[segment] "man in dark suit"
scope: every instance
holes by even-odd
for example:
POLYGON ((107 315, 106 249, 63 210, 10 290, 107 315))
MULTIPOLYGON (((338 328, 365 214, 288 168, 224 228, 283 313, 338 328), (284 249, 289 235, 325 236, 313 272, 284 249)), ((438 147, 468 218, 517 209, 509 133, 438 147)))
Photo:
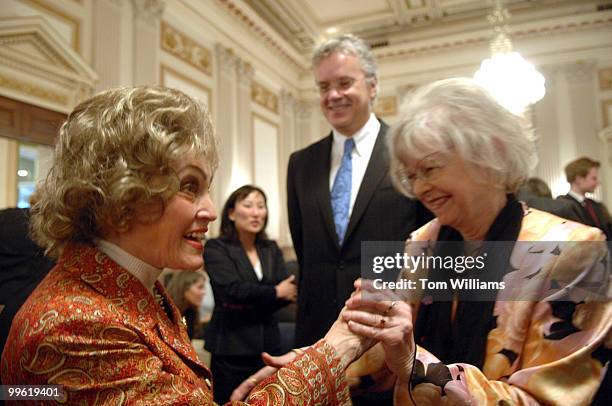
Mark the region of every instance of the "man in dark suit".
POLYGON ((404 241, 417 226, 417 203, 401 195, 393 188, 389 175, 389 159, 386 146, 387 125, 376 118, 372 109, 378 86, 376 63, 369 47, 360 39, 352 35, 344 35, 321 44, 313 56, 314 77, 320 94, 320 108, 333 129, 327 137, 291 155, 288 166, 287 189, 289 224, 293 242, 300 268, 296 328, 296 346, 310 345, 325 335, 353 290, 353 283, 360 275, 361 243, 365 241, 404 241))
POLYGON ((580 222, 584 224, 599 228, 605 233, 608 240, 612 240, 612 222, 608 210, 604 204, 586 197, 585 193, 593 193, 599 184, 599 171, 600 163, 587 157, 583 157, 570 162, 565 168, 566 179, 570 183, 571 189, 566 195, 560 196, 557 199, 571 203, 578 209, 581 215, 580 222))
POLYGON ((53 262, 44 255, 43 250, 29 238, 29 209, 13 208, 0 210, 0 334, 0 354, 4 347, 14 316, 31 293, 53 266, 53 262))
POLYGON ((581 210, 571 203, 565 200, 553 200, 551 191, 547 184, 540 178, 532 177, 527 179, 523 185, 519 189, 517 198, 524 202, 529 207, 548 212, 563 218, 578 222, 582 222, 582 217, 581 210))

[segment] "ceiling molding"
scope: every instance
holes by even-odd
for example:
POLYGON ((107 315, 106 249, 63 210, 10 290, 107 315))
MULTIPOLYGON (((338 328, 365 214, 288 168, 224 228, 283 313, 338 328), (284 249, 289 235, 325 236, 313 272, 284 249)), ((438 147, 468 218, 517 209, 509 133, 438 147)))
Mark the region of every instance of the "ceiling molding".
MULTIPOLYGON (((481 29, 463 34, 458 34, 435 37, 430 39, 392 45, 375 49, 374 52, 379 60, 444 52, 455 49, 483 45, 487 45, 491 40, 492 35, 490 30, 481 29)), ((512 26, 511 36, 512 40, 558 35, 571 32, 591 30, 612 26, 612 10, 600 12, 536 21, 512 26)))
POLYGON ((295 67, 301 70, 309 68, 305 58, 299 54, 295 48, 285 40, 245 3, 239 0, 216 0, 224 9, 237 19, 240 23, 260 37, 264 42, 268 46, 278 53, 295 67))

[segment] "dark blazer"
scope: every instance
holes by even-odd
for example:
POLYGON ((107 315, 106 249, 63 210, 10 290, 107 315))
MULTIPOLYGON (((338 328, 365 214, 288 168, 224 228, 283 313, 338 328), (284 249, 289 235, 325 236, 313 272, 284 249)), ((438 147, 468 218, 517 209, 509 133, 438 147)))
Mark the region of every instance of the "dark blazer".
POLYGON ((263 351, 275 353, 280 349, 280 332, 273 313, 281 307, 287 305, 289 301, 277 299, 275 285, 288 277, 281 251, 274 241, 267 240, 255 243, 262 268, 263 279, 259 281, 243 247, 239 242, 234 243, 222 238, 209 240, 206 244, 204 254, 205 268, 210 278, 215 300, 215 306, 211 320, 207 327, 205 335, 205 348, 214 355, 258 355, 263 351))
POLYGON ((366 171, 354 205, 343 245, 339 247, 331 210, 329 183, 330 161, 332 138, 331 134, 320 141, 292 154, 288 163, 287 190, 289 225, 294 246, 300 267, 296 327, 296 346, 302 346, 312 344, 324 335, 337 317, 346 300, 354 289, 353 283, 360 275, 361 241, 404 241, 417 226, 425 223, 431 218, 420 204, 399 194, 393 187, 389 174, 389 159, 386 142, 387 125, 381 122, 381 127, 366 171))
POLYGON ((16 313, 31 293, 47 274, 53 266, 53 261, 44 256, 44 252, 29 236, 29 209, 13 208, 8 208, 0 211, 0 293, 0 349, 1 353, 5 343, 11 324, 16 313))
POLYGON ((570 195, 568 194, 556 197, 560 201, 571 203, 581 215, 580 222, 586 225, 599 228, 603 231, 609 241, 612 240, 612 227, 610 215, 605 205, 599 202, 592 200, 593 204, 592 205, 596 215, 600 221, 600 225, 598 227, 587 210, 580 202, 570 195))
POLYGON ((521 197, 520 200, 524 201, 527 205, 529 207, 544 211, 558 216, 563 218, 582 223, 582 214, 579 208, 567 201, 559 199, 555 200, 551 198, 546 198, 534 196, 527 197, 521 197))

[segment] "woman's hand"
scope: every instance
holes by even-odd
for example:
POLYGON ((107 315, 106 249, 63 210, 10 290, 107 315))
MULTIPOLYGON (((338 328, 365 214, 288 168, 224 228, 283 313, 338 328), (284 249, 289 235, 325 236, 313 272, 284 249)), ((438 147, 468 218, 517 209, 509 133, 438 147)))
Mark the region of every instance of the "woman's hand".
POLYGON ((282 281, 275 286, 276 291, 276 295, 278 299, 282 299, 294 302, 297 297, 297 287, 294 282, 296 276, 292 275, 282 281))
POLYGON ((356 280, 355 285, 357 292, 346 301, 347 308, 342 313, 342 317, 347 321, 349 329, 354 333, 375 341, 380 341, 385 351, 385 361, 388 367, 398 378, 402 382, 408 383, 412 371, 415 346, 413 336, 412 309, 410 305, 398 299, 393 291, 383 291, 375 289, 370 281, 356 280))
POLYGON ((295 359, 300 351, 302 351, 297 349, 280 356, 272 356, 266 352, 262 353, 262 359, 266 365, 254 374, 241 383, 231 394, 230 401, 243 401, 252 389, 262 381, 277 372, 281 368, 295 359))

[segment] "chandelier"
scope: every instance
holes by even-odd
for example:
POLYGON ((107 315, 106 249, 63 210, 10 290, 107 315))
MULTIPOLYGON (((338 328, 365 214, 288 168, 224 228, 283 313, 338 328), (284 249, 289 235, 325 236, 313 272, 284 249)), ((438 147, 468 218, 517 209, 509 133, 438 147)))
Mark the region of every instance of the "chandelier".
POLYGON ((492 24, 494 33, 490 46, 492 56, 482 61, 480 68, 474 75, 475 81, 487 89, 498 101, 502 105, 515 114, 522 114, 528 106, 540 100, 545 95, 544 76, 536 70, 534 66, 523 58, 519 53, 514 51, 509 35, 510 31, 507 22, 510 18, 510 12, 501 4, 501 0, 496 0, 494 9, 487 17, 488 21, 492 24))

